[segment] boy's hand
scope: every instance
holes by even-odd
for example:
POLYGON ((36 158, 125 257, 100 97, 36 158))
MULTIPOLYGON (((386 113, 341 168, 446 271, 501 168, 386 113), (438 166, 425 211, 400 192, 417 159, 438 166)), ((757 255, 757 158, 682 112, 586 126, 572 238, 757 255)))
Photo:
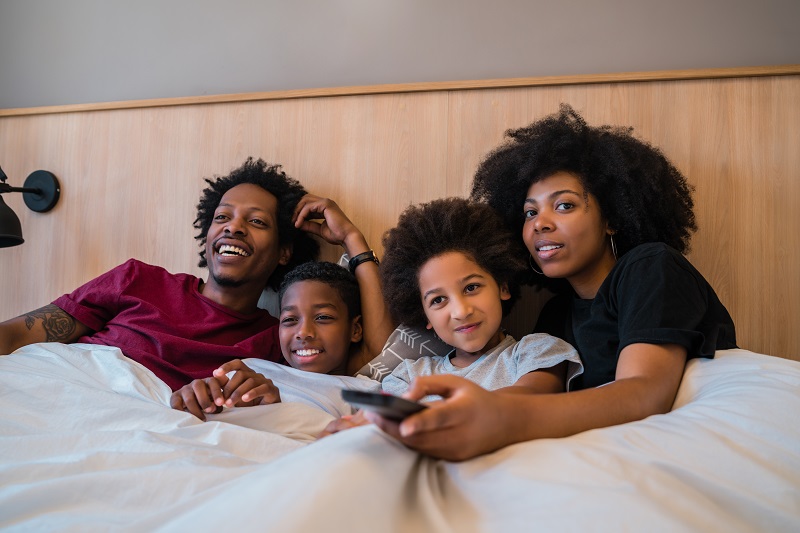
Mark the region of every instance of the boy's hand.
POLYGON ((222 385, 215 377, 201 379, 196 379, 173 393, 170 399, 170 405, 173 409, 187 411, 201 420, 206 421, 205 413, 217 413, 221 411, 224 400, 222 389, 222 385))
POLYGON ((222 384, 222 396, 213 398, 217 406, 237 407, 272 404, 281 402, 279 389, 275 386, 271 380, 250 368, 240 360, 236 359, 222 365, 213 372, 213 379, 222 384), (229 380, 226 375, 232 371, 236 371, 229 380))
POLYGON ((363 416, 363 411, 359 411, 353 415, 346 415, 330 422, 322 432, 316 438, 323 438, 332 434, 355 427, 371 423, 363 416))
POLYGON ((173 393, 170 399, 170 404, 172 408, 189 412, 205 422, 205 413, 219 413, 224 406, 235 407, 263 405, 281 402, 279 390, 272 381, 251 369, 241 361, 237 359, 224 364, 215 370, 211 378, 197 379, 173 393), (232 377, 228 380, 227 373, 235 371, 232 377))

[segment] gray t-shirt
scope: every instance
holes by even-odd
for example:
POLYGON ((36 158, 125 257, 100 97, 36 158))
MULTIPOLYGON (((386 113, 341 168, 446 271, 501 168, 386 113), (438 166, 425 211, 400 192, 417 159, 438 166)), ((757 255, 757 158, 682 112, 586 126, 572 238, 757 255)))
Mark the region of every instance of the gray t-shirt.
POLYGON ((567 382, 583 371, 583 366, 576 350, 569 343, 550 335, 538 333, 524 336, 518 343, 509 334, 494 348, 480 357, 468 367, 460 368, 453 365, 450 359, 451 352, 444 356, 424 356, 414 360, 409 359, 403 360, 382 382, 383 391, 398 395, 404 393, 416 377, 438 374, 447 374, 461 376, 488 390, 494 390, 513 385, 524 375, 532 371, 543 368, 550 368, 564 361, 568 361, 567 382))

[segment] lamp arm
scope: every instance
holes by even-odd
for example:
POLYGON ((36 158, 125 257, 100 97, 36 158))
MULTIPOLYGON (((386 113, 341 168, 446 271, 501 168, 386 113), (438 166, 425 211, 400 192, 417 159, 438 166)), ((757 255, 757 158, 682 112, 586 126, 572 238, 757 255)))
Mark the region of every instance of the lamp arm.
POLYGON ((11 187, 4 183, 0 184, 0 194, 11 192, 16 192, 29 193, 41 195, 43 193, 42 189, 38 188, 18 187, 11 187))
POLYGON ((22 192, 25 204, 32 210, 38 212, 45 212, 51 210, 56 204, 60 196, 60 185, 56 177, 50 172, 42 170, 38 170, 30 174, 26 180, 23 187, 13 187, 6 183, 5 179, 6 177, 5 173, 0 168, 0 194, 11 192, 22 192))

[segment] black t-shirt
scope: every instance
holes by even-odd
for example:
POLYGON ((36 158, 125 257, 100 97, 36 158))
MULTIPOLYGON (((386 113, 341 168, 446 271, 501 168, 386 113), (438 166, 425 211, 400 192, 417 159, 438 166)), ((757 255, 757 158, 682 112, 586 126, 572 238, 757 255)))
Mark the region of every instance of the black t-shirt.
POLYGON ((544 306, 534 331, 549 333, 570 342, 578 351, 585 367, 584 373, 572 380, 570 390, 576 390, 598 386, 614 380, 619 356, 622 349, 633 343, 664 344, 679 344, 687 349, 688 358, 700 357, 713 358, 715 350, 736 348, 735 331, 732 319, 711 286, 681 253, 662 243, 647 243, 634 248, 619 259, 592 300, 581 300, 574 294, 557 296, 544 306))

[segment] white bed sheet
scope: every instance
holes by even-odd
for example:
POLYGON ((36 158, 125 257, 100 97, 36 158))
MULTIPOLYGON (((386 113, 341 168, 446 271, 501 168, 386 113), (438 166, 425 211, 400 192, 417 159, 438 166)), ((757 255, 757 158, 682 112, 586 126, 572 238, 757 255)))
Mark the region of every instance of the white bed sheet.
POLYGON ((88 345, 39 344, 0 358, 0 407, 4 417, 0 434, 0 528, 15 531, 208 531, 224 529, 287 531, 574 531, 800 531, 800 363, 739 350, 720 351, 715 359, 690 361, 673 412, 634 423, 592 431, 564 439, 549 439, 519 444, 467 462, 451 463, 419 456, 373 427, 360 427, 313 443, 315 434, 335 416, 349 411, 337 393, 341 387, 368 389, 377 386, 369 380, 305 374, 286 367, 250 360, 279 384, 285 404, 227 410, 205 423, 168 407, 169 389, 148 371, 113 348, 88 345))

